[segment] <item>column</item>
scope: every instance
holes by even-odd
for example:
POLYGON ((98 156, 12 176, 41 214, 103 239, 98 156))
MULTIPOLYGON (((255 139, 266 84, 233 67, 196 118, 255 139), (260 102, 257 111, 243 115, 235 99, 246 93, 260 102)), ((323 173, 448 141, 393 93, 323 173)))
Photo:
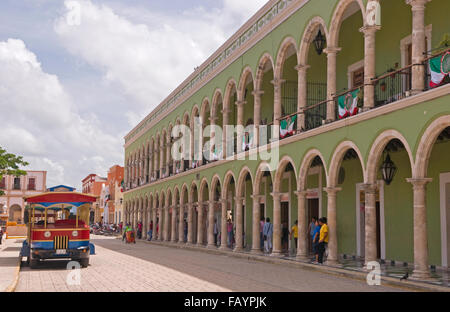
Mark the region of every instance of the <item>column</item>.
POLYGON ((235 197, 236 211, 236 230, 235 239, 236 245, 234 250, 235 252, 239 252, 243 250, 243 214, 242 209, 243 211, 243 205, 244 197, 235 197))
POLYGON ((298 205, 298 240, 297 253, 296 258, 299 260, 304 260, 308 259, 308 246, 307 242, 308 238, 308 226, 306 210, 306 197, 307 191, 296 191, 295 194, 297 195, 298 205))
POLYGON ((156 234, 157 216, 157 211, 156 200, 154 200, 154 202, 152 212, 153 229, 152 232, 152 241, 156 240, 156 234))
POLYGON ((170 167, 171 157, 171 143, 170 136, 169 134, 167 138, 166 149, 166 175, 169 176, 170 170, 169 172, 170 167))
POLYGON ((375 105, 375 88, 372 81, 376 76, 376 58, 375 54, 376 40, 376 31, 382 28, 379 26, 363 26, 360 30, 364 35, 365 54, 364 59, 364 101, 363 112, 372 109, 375 105))
POLYGON ((260 233, 260 220, 261 216, 260 209, 260 201, 261 195, 252 195, 253 202, 252 217, 253 215, 252 226, 252 246, 251 253, 256 254, 262 254, 262 252, 260 246, 261 242, 260 233))
POLYGON ((421 92, 424 90, 425 84, 424 75, 425 77, 425 67, 422 63, 425 56, 426 48, 425 21, 425 6, 427 2, 432 0, 407 0, 406 3, 411 5, 412 13, 412 64, 415 64, 412 67, 412 88, 411 93, 416 94, 421 92))
POLYGON ((176 235, 176 219, 177 213, 176 213, 178 204, 177 206, 176 204, 172 206, 172 220, 171 231, 171 240, 174 244, 177 240, 176 235))
MULTIPOLYGON (((227 131, 227 127, 226 127, 229 123, 229 116, 230 110, 228 109, 223 109, 221 112, 223 116, 223 120, 222 139, 222 145, 223 155, 223 159, 226 159, 227 155, 227 131)), ((234 136, 229 137, 232 139, 233 137, 234 136)))
POLYGON ((149 223, 149 213, 150 205, 148 201, 147 206, 144 210, 143 225, 143 239, 147 240, 147 235, 149 223))
POLYGON ((179 233, 178 242, 180 243, 184 243, 184 212, 185 206, 184 204, 180 204, 179 207, 179 233))
POLYGON ((209 155, 210 161, 214 160, 212 159, 212 155, 211 153, 214 153, 216 148, 218 144, 218 142, 216 142, 215 133, 215 128, 217 117, 209 117, 210 124, 210 157, 209 155))
POLYGON ((159 166, 160 170, 160 178, 163 178, 164 159, 164 153, 165 147, 163 143, 162 143, 160 147, 160 158, 159 160, 160 162, 159 166))
POLYGON ((153 174, 153 151, 154 150, 150 149, 149 154, 149 181, 151 181, 151 178, 153 174))
POLYGON ((163 241, 163 237, 162 232, 163 226, 162 222, 164 210, 162 206, 164 204, 160 203, 159 212, 158 229, 158 241, 163 241))
POLYGON ((208 214, 208 248, 213 248, 215 249, 216 247, 214 243, 214 208, 215 202, 212 200, 209 201, 208 214))
POLYGON ((188 203, 188 239, 187 243, 191 245, 193 244, 193 223, 192 221, 194 205, 193 203, 188 203))
POLYGON ((204 237, 204 226, 203 222, 204 206, 205 202, 199 202, 198 207, 197 229, 197 244, 198 246, 202 246, 204 242, 203 243, 204 237))
MULTIPOLYGON (((244 127, 244 107, 247 102, 245 101, 236 101, 237 109, 237 126, 241 126, 244 127)), ((237 145, 236 149, 238 153, 242 152, 243 132, 242 130, 238 130, 237 133, 237 145)))
POLYGON ((297 130, 301 131, 305 130, 305 113, 304 111, 307 105, 307 70, 311 67, 308 65, 299 65, 295 67, 298 73, 298 88, 297 111, 298 113, 297 118, 297 130))
POLYGON ((260 90, 254 90, 252 93, 254 97, 254 119, 253 117, 254 123, 254 135, 253 133, 254 141, 254 145, 252 146, 256 147, 260 145, 260 141, 259 128, 261 120, 261 98, 264 93, 264 91, 260 90))
POLYGON ((428 264, 428 249, 427 226, 426 203, 426 187, 427 183, 431 182, 432 178, 414 178, 406 180, 413 185, 413 206, 414 210, 413 214, 414 220, 414 269, 412 277, 416 279, 426 279, 430 278, 430 274, 428 264))
POLYGON ((281 200, 280 202, 281 194, 279 193, 273 192, 271 194, 273 198, 273 235, 272 244, 273 242, 272 256, 281 256, 281 200))
POLYGON ((191 170, 194 157, 194 149, 195 139, 194 135, 195 121, 195 116, 191 116, 192 120, 191 119, 192 125, 190 133, 190 151, 189 155, 190 155, 189 163, 189 167, 191 170))
POLYGON ((155 162, 154 166, 155 174, 155 179, 158 178, 159 164, 159 157, 160 153, 159 150, 160 150, 159 146, 159 142, 154 145, 158 146, 155 148, 155 158, 154 156, 155 162))
POLYGON ((219 249, 222 250, 228 250, 227 243, 227 234, 228 236, 227 229, 227 203, 228 203, 227 199, 221 199, 221 245, 219 249))
POLYGON ((273 126, 275 130, 274 131, 272 136, 272 140, 278 140, 279 138, 279 133, 280 119, 282 115, 282 104, 281 97, 282 85, 285 81, 285 80, 277 78, 276 78, 270 82, 274 85, 274 115, 273 126))
POLYGON ((373 261, 377 261, 377 248, 376 225, 376 196, 377 184, 364 184, 365 198, 365 266, 367 266, 369 262, 373 261))
POLYGON ((337 53, 342 49, 337 47, 327 47, 324 51, 327 55, 327 113, 326 122, 330 122, 334 121, 336 117, 335 114, 335 103, 333 98, 336 94, 336 71, 337 53))
POLYGON ((328 203, 327 208, 328 229, 329 231, 328 253, 327 264, 330 265, 338 265, 338 249, 337 232, 336 209, 336 202, 337 192, 341 190, 341 188, 333 187, 328 188, 324 188, 328 195, 327 200, 328 203))
POLYGON ((170 206, 166 206, 164 210, 164 241, 169 241, 169 224, 171 220, 170 221, 169 211, 171 207, 170 206))

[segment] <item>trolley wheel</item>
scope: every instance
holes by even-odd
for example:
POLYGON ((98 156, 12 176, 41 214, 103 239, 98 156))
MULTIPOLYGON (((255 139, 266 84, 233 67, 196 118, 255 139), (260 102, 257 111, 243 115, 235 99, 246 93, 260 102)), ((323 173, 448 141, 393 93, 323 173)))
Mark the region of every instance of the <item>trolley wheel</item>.
POLYGON ((29 265, 31 269, 33 269, 37 268, 37 267, 39 263, 39 259, 32 259, 34 258, 30 259, 30 261, 29 265))
POLYGON ((89 263, 89 258, 82 258, 84 259, 80 259, 80 265, 84 268, 88 267, 89 263))

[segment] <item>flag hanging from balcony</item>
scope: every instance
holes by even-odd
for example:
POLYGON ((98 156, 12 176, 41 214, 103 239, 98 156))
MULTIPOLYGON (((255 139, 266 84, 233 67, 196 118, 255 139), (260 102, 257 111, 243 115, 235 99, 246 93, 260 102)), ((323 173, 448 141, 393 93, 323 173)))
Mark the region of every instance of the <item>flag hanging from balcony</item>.
POLYGON ((124 181, 123 179, 121 182, 121 192, 123 193, 125 188, 124 181))
POLYGON ((429 66, 431 75, 431 79, 429 83, 430 87, 433 88, 439 86, 443 81, 450 71, 450 52, 446 52, 443 56, 438 56, 433 58, 429 60, 429 66))
POLYGON ((346 94, 339 97, 338 100, 338 108, 339 118, 341 119, 350 116, 356 115, 358 112, 358 102, 360 93, 360 89, 358 89, 351 92, 346 93, 346 94))
POLYGON ((293 135, 295 131, 294 126, 297 115, 294 115, 280 121, 280 138, 283 138, 289 135, 293 135))
POLYGON ((252 145, 253 145, 253 132, 251 131, 249 132, 245 132, 244 136, 243 137, 242 146, 242 150, 244 151, 249 150, 252 145))

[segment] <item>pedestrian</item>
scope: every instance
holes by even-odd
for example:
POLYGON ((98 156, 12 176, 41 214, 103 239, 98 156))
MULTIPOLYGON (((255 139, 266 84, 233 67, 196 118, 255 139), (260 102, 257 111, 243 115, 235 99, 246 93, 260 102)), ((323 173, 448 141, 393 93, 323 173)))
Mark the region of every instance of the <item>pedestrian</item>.
MULTIPOLYGON (((315 228, 316 226, 316 221, 318 221, 317 217, 312 217, 311 221, 308 228, 308 233, 310 237, 310 241, 312 242, 313 237, 315 228)), ((312 246, 311 244, 311 248, 312 250, 312 246)))
POLYGON ((319 251, 318 253, 318 248, 320 232, 321 227, 318 220, 316 220, 315 227, 313 234, 312 242, 314 258, 313 259, 314 263, 319 263, 318 261, 319 251))
POLYGON ((287 251, 288 249, 289 235, 289 231, 288 226, 286 222, 285 221, 282 225, 282 247, 283 251, 287 251))
POLYGON ((272 248, 272 241, 273 227, 271 223, 270 222, 270 218, 266 218, 266 222, 265 222, 263 230, 264 246, 264 251, 269 254, 272 248))
POLYGON ((214 245, 217 246, 218 236, 219 231, 218 229, 217 220, 215 217, 214 222, 214 226, 213 230, 214 238, 214 245))
POLYGON ((298 220, 296 220, 294 225, 292 226, 290 234, 290 240, 291 240, 293 236, 294 239, 294 247, 293 249, 295 254, 296 249, 298 245, 298 220))
POLYGON ((153 220, 151 220, 149 226, 149 230, 147 234, 148 234, 148 241, 151 241, 152 240, 153 228, 153 220))
POLYGON ((138 239, 142 239, 142 223, 143 222, 139 221, 137 227, 138 228, 137 231, 137 235, 138 239))
POLYGON ((327 222, 327 218, 323 217, 319 219, 319 223, 321 226, 319 237, 318 254, 318 261, 321 265, 323 262, 323 256, 325 252, 329 239, 329 232, 327 222))
POLYGON ((0 246, 2 244, 3 234, 4 234, 3 231, 2 227, 0 225, 0 246))
POLYGON ((265 223, 264 221, 264 217, 261 217, 260 222, 260 249, 263 250, 264 248, 264 237, 263 233, 264 223, 265 223))
POLYGON ((129 223, 127 223, 123 231, 122 241, 123 241, 125 240, 126 242, 126 232, 127 232, 129 227, 129 223))
POLYGON ((231 218, 229 218, 227 222, 227 236, 228 238, 227 243, 228 247, 232 248, 233 230, 233 225, 231 221, 231 218))

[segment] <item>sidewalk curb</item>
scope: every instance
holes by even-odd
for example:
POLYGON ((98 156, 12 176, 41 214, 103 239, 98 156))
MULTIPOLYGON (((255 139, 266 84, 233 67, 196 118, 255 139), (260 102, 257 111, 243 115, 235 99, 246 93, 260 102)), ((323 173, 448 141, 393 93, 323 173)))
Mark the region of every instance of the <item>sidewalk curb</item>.
POLYGON ((18 263, 16 267, 15 275, 14 280, 4 291, 5 292, 15 292, 15 290, 18 284, 22 259, 22 258, 19 254, 18 263))
MULTIPOLYGON (((211 254, 226 256, 230 256, 238 258, 280 265, 285 265, 323 273, 331 275, 344 277, 356 280, 366 281, 367 274, 363 272, 353 271, 340 268, 323 265, 324 266, 318 266, 313 264, 302 262, 278 258, 266 256, 262 256, 241 252, 237 252, 214 249, 209 249, 205 247, 189 246, 183 244, 137 240, 137 242, 140 242, 153 245, 173 248, 186 249, 195 251, 199 251, 211 254)), ((427 284, 420 282, 408 281, 401 281, 395 278, 386 276, 381 276, 381 280, 382 284, 411 291, 444 292, 450 292, 450 288, 443 286, 427 284)))

